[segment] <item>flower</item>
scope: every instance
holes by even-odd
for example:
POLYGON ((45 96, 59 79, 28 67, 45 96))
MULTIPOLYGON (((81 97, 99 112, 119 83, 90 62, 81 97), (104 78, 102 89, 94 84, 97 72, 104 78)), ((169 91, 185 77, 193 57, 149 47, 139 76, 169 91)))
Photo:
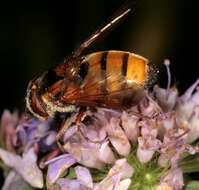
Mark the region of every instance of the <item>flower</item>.
POLYGON ((22 157, 19 157, 21 156, 9 152, 2 149, 0 149, 0 156, 1 158, 7 166, 11 167, 16 171, 17 171, 20 176, 24 178, 24 180, 34 187, 41 188, 43 187, 43 178, 41 170, 38 167, 37 162, 36 164, 37 157, 32 148, 25 152, 24 152, 22 157))
MULTIPOLYGON (((188 165, 183 163, 186 161, 190 165, 194 163, 198 165, 197 154, 199 149, 196 143, 195 143, 199 136, 199 79, 180 97, 176 87, 170 87, 171 77, 169 67, 169 61, 166 59, 165 64, 167 68, 168 76, 168 84, 166 89, 155 86, 152 92, 146 92, 146 98, 137 105, 125 111, 114 110, 103 108, 87 108, 86 115, 80 125, 80 130, 74 121, 77 114, 72 115, 68 120, 72 121, 62 138, 63 143, 62 148, 64 152, 60 151, 56 143, 57 128, 61 127, 61 123, 51 118, 46 121, 40 121, 36 119, 31 119, 27 120, 22 114, 21 119, 15 111, 12 115, 9 111, 4 111, 1 121, 1 131, 3 138, 4 149, 0 148, 0 157, 6 165, 13 169, 8 176, 6 180, 3 189, 7 190, 12 183, 12 179, 17 178, 24 185, 28 184, 33 187, 41 188, 45 185, 47 189, 90 190, 121 190, 134 189, 179 190, 183 188, 185 184, 183 177, 183 173, 187 172, 188 165), (43 183, 44 176, 46 183, 43 183)), ((199 168, 195 167, 191 171, 199 171, 199 168)))
MULTIPOLYGON (((51 125, 55 126, 55 122, 50 118, 47 122, 43 122, 36 119, 32 119, 28 120, 25 117, 23 113, 20 119, 16 111, 12 114, 6 109, 2 115, 1 124, 1 132, 3 139, 3 146, 5 149, 0 148, 0 157, 6 165, 13 169, 8 176, 10 182, 11 184, 13 179, 21 180, 17 183, 24 184, 28 183, 32 186, 38 188, 43 188, 43 175, 41 170, 37 162, 40 155, 47 152, 51 152, 48 156, 55 152, 57 148, 55 140, 56 131, 51 129, 51 125), (21 176, 23 179, 22 181, 21 176)), ((4 190, 8 189, 12 186, 6 182, 4 190)), ((53 155, 56 156, 57 154, 53 155)))
POLYGON ((172 168, 174 169, 170 169, 162 178, 159 185, 157 186, 157 190, 168 189, 168 190, 177 189, 175 190, 179 189, 182 189, 184 185, 183 180, 183 174, 181 169, 179 168, 172 168))

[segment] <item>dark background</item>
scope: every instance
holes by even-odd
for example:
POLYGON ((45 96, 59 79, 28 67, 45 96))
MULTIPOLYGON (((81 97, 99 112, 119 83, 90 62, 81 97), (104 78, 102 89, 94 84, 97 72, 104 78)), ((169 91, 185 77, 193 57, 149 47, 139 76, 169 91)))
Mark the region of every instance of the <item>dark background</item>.
MULTIPOLYGON (((16 108, 23 110, 25 104, 24 99, 28 81, 34 77, 39 75, 57 61, 71 52, 78 42, 82 41, 115 11, 124 1, 122 0, 82 0, 64 1, 28 0, 12 1, 6 0, 0 2, 0 115, 4 109, 9 109, 12 111, 16 108)), ((181 92, 188 88, 199 76, 198 67, 198 49, 199 1, 195 0, 142 0, 137 8, 135 13, 128 18, 110 34, 91 48, 86 53, 103 50, 108 50, 112 49, 117 50, 131 51, 148 58, 159 67, 160 73, 157 82, 166 88, 167 79, 166 70, 162 63, 165 58, 169 58, 171 62, 172 82, 176 84, 181 92)))
MULTIPOLYGON (((24 99, 27 85, 29 80, 39 75, 51 65, 71 52, 78 42, 82 41, 115 11, 125 0, 94 0, 52 1, 40 0, 28 1, 23 0, 19 1, 7 1, 1 2, 0 9, 0 103, 0 114, 6 108, 12 110, 16 108, 24 109, 24 99)), ((85 53, 103 50, 122 50, 134 52, 150 59, 154 64, 158 65, 160 72, 158 83, 165 87, 167 81, 165 69, 162 64, 164 59, 168 57, 171 61, 172 80, 179 88, 181 93, 196 80, 199 75, 197 67, 198 63, 198 28, 197 30, 199 16, 198 12, 199 1, 195 0, 142 0, 139 5, 134 14, 129 17, 118 27, 105 38, 96 44, 85 53)))

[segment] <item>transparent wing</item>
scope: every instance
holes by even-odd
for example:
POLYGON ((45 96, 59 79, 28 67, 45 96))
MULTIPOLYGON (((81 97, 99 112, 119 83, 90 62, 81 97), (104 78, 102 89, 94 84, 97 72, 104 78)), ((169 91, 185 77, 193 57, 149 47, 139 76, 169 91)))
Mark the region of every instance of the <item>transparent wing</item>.
POLYGON ((116 73, 107 73, 101 70, 94 70, 90 73, 89 73, 80 87, 73 88, 69 86, 64 93, 60 98, 61 101, 72 104, 83 106, 93 106, 110 108, 119 109, 129 107, 138 103, 144 96, 144 92, 143 87, 138 85, 134 81, 130 80, 123 76, 116 73))

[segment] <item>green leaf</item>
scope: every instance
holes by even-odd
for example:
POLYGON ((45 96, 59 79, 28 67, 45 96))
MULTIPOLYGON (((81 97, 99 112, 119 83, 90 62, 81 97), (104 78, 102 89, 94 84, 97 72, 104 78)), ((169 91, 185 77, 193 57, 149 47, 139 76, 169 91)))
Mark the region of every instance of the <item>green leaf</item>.
POLYGON ((196 155, 189 155, 180 160, 179 165, 180 169, 181 167, 183 171, 183 173, 188 173, 199 172, 199 154, 194 154, 196 155))
POLYGON ((199 181, 191 181, 186 185, 185 190, 198 190, 199 188, 199 181))
POLYGON ((36 189, 30 186, 27 186, 22 189, 24 190, 36 190, 36 189))
MULTIPOLYGON (((0 127, 0 146, 1 148, 5 148, 5 144, 3 140, 5 138, 3 138, 1 126, 0 127)), ((1 120, 0 123, 1 125, 1 120)))
POLYGON ((0 159, 0 167, 3 171, 3 177, 6 178, 11 170, 8 166, 6 166, 0 159))
POLYGON ((74 168, 70 168, 69 173, 66 178, 68 179, 72 179, 76 178, 76 174, 74 168))

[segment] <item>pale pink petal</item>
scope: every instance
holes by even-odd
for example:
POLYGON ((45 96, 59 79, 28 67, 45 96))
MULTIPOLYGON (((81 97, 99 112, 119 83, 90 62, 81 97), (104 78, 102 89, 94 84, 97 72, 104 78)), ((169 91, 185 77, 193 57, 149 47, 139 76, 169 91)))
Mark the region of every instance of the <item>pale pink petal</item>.
POLYGON ((167 165, 170 158, 168 154, 160 154, 159 158, 158 159, 158 165, 161 167, 165 167, 167 165))
POLYGON ((132 177, 134 170, 127 162, 125 158, 121 159, 120 159, 116 161, 113 167, 109 170, 108 175, 109 176, 113 176, 119 174, 121 179, 124 178, 128 178, 132 177))
POLYGON ((118 188, 115 190, 128 190, 129 187, 131 183, 131 179, 127 178, 128 179, 125 179, 121 181, 120 182, 118 188))
POLYGON ((191 143, 195 141, 195 140, 199 138, 199 107, 197 107, 193 110, 193 114, 189 122, 190 130, 186 137, 186 141, 187 143, 191 143))
POLYGON ((160 185, 163 183, 164 185, 165 183, 169 186, 167 187, 171 187, 172 190, 181 190, 183 187, 184 186, 183 177, 182 169, 178 168, 172 168, 161 178, 160 185))
POLYGON ((139 129, 137 125, 137 123, 139 119, 139 118, 131 114, 131 115, 124 111, 122 114, 121 118, 122 122, 122 126, 128 139, 132 142, 135 143, 137 142, 137 140, 139 133, 139 129))
MULTIPOLYGON (((196 88, 199 84, 199 79, 198 79, 192 84, 193 85, 189 87, 184 94, 180 97, 182 101, 187 102, 185 101, 191 100, 189 99, 193 97, 192 96, 196 88)), ((199 99, 196 99, 197 103, 199 103, 199 99)))
POLYGON ((199 105, 199 90, 195 88, 199 85, 199 78, 182 96, 178 98, 177 104, 175 110, 178 117, 177 118, 177 122, 179 126, 186 120, 190 121, 189 120, 192 115, 194 111, 194 108, 199 105), (194 94, 194 92, 196 89, 197 91, 194 94))
POLYGON ((140 106, 139 107, 139 109, 135 112, 140 112, 142 115, 152 118, 159 113, 162 113, 163 112, 161 108, 158 104, 159 103, 155 102, 152 98, 149 97, 151 96, 146 96, 148 97, 137 106, 136 107, 140 106))
POLYGON ((129 142, 127 137, 124 132, 121 128, 119 124, 120 122, 120 120, 115 118, 111 118, 110 122, 106 127, 106 128, 108 135, 110 141, 115 149, 117 150, 118 154, 125 156, 127 156, 130 152, 131 146, 129 142))
POLYGON ((154 92, 158 102, 162 109, 166 112, 171 111, 174 107, 175 106, 178 95, 178 92, 176 88, 175 87, 167 89, 160 88, 157 86, 154 87, 154 92))
POLYGON ((11 153, 7 151, 4 151, 6 150, 0 148, 0 157, 7 166, 14 168, 17 163, 20 163, 22 160, 22 158, 18 155, 11 153))
POLYGON ((12 115, 10 111, 8 110, 4 110, 1 117, 1 127, 4 131, 9 122, 12 122, 12 115))
POLYGON ((179 126, 185 122, 189 120, 189 119, 193 113, 193 110, 196 105, 195 104, 193 101, 189 100, 188 102, 187 100, 185 104, 185 102, 179 103, 178 104, 176 107, 176 111, 177 119, 176 119, 178 126, 179 126))
POLYGON ((141 149, 143 148, 138 148, 137 151, 137 157, 138 157, 140 162, 145 163, 149 162, 151 159, 155 151, 151 150, 141 149))
POLYGON ((9 110, 4 110, 3 115, 2 113, 0 128, 1 128, 2 136, 6 149, 14 153, 16 153, 15 149, 14 148, 14 141, 16 133, 15 130, 16 125, 18 121, 18 116, 17 112, 11 114, 9 110))
POLYGON ((175 190, 173 188, 166 183, 162 182, 164 183, 159 184, 156 189, 157 190, 175 190))
POLYGON ((23 172, 22 175, 27 182, 28 182, 34 187, 42 188, 43 186, 43 176, 42 171, 38 168, 37 161, 37 156, 34 152, 34 148, 32 148, 23 154, 23 159, 21 165, 16 166, 16 170, 20 173, 23 172), (22 169, 23 167, 23 171, 22 169))
POLYGON ((98 156, 99 154, 99 159, 105 163, 109 164, 113 164, 115 161, 115 157, 113 152, 109 146, 108 145, 108 141, 106 141, 102 143, 99 149, 98 156))
POLYGON ((174 128, 176 124, 175 122, 176 122, 175 114, 176 113, 172 112, 168 114, 162 114, 160 120, 159 118, 157 125, 158 123, 158 134, 160 137, 164 137, 165 134, 170 130, 174 129, 174 128))
POLYGON ((109 171, 107 175, 101 182, 96 185, 95 184, 94 190, 124 190, 122 189, 126 190, 126 187, 130 185, 129 184, 127 181, 127 183, 123 182, 124 183, 120 184, 120 179, 123 179, 132 177, 134 170, 127 162, 125 158, 123 159, 117 160, 114 165, 109 171))
POLYGON ((139 126, 141 126, 141 134, 143 137, 147 137, 147 136, 156 138, 158 134, 158 130, 157 125, 155 121, 156 120, 149 119, 151 120, 147 120, 139 122, 139 126))
POLYGON ((160 148, 161 144, 161 142, 157 139, 153 137, 149 136, 150 137, 146 138, 139 137, 138 140, 137 157, 139 158, 140 162, 145 163, 146 163, 152 159, 153 155, 158 148, 160 148))
POLYGON ((118 177, 114 183, 114 179, 110 177, 106 177, 105 179, 100 182, 100 183, 95 185, 94 190, 128 190, 129 187, 131 183, 131 180, 129 178, 119 181, 119 179, 118 177))
POLYGON ((101 182, 96 185, 95 184, 94 190, 112 190, 114 181, 113 182, 113 178, 109 176, 108 176, 104 178, 101 182))

